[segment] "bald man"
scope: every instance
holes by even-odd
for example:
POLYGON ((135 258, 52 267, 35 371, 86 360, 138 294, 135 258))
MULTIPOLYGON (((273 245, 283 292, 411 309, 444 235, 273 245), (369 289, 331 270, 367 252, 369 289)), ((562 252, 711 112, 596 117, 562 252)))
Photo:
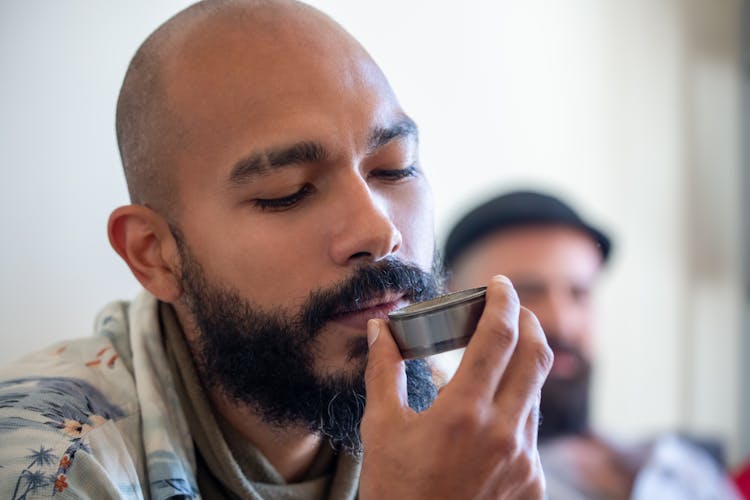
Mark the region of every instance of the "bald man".
POLYGON ((111 244, 146 290, 131 303, 110 303, 97 318, 95 336, 42 349, 0 370, 0 497, 9 498, 57 496, 61 498, 328 498, 397 499, 542 498, 544 482, 536 446, 539 392, 553 359, 535 316, 521 307, 510 280, 499 275, 488 280, 487 305, 457 375, 438 395, 425 360, 403 361, 384 318, 394 309, 439 294, 441 280, 433 265, 434 241, 430 192, 417 151, 417 128, 399 104, 384 75, 361 46, 330 18, 302 3, 270 0, 202 2, 186 9, 157 29, 139 48, 126 73, 117 107, 117 137, 132 204, 113 210, 108 227, 111 244))

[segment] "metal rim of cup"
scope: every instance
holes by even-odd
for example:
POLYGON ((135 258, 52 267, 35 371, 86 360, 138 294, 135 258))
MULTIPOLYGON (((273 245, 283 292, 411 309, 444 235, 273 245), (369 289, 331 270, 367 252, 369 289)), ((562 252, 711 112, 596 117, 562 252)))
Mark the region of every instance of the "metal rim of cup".
POLYGON ((486 293, 486 287, 479 287, 451 293, 434 298, 423 302, 415 303, 393 312, 388 315, 391 320, 405 320, 414 317, 439 311, 450 308, 463 303, 468 303, 484 297, 486 293))

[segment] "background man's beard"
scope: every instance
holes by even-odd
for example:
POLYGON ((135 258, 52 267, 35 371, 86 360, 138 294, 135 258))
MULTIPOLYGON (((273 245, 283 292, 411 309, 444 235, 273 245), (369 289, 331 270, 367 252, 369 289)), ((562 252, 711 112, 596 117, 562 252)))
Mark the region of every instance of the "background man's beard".
MULTIPOLYGON (((185 300, 201 332, 199 344, 190 347, 197 353, 197 365, 208 387, 220 390, 238 402, 250 405, 266 422, 279 427, 302 425, 329 438, 333 445, 350 452, 362 451, 359 428, 365 405, 364 369, 366 361, 367 345, 364 337, 349 344, 349 357, 356 369, 345 375, 319 376, 315 370, 315 341, 320 330, 337 311, 349 310, 357 303, 378 297, 387 291, 405 292, 406 298, 416 301, 428 299, 440 294, 441 286, 436 273, 431 274, 391 258, 359 269, 353 277, 335 286, 311 294, 299 315, 292 316, 281 311, 265 311, 245 300, 234 290, 208 281, 199 263, 193 258, 183 241, 177 238, 182 260, 181 276, 185 300)), ((413 409, 421 411, 429 407, 437 394, 429 366, 424 360, 406 361, 408 400, 413 409)))
POLYGON ((591 364, 575 346, 557 341, 554 335, 549 335, 548 342, 554 352, 564 351, 577 358, 580 368, 573 378, 548 377, 542 388, 540 406, 541 421, 538 433, 538 440, 542 441, 566 435, 579 435, 588 432, 589 395, 591 372, 591 364))

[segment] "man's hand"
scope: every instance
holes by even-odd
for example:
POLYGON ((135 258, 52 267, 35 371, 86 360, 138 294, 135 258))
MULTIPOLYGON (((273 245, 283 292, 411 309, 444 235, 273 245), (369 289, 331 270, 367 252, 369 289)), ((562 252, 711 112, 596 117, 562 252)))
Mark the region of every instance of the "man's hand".
POLYGON ((539 398, 541 387, 552 365, 553 356, 536 317, 521 306, 509 279, 501 276, 492 279, 487 288, 485 309, 454 378, 443 388, 430 409, 418 414, 408 407, 404 362, 385 322, 373 320, 369 324, 368 337, 371 344, 366 372, 367 404, 361 427, 364 450, 360 487, 360 499, 448 499, 543 498, 545 483, 537 451, 537 437, 539 398))

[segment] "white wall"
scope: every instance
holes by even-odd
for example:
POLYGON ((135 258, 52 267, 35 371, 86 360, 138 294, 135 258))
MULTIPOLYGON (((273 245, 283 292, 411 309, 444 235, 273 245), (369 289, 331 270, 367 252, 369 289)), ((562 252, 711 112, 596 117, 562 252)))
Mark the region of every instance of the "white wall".
MULTIPOLYGON (((732 461, 739 459, 740 334, 739 231, 738 14, 741 0, 673 0, 467 1, 463 2, 318 0, 311 2, 331 14, 359 38, 385 70, 407 111, 420 123, 423 159, 436 194, 438 231, 442 236, 461 210, 500 189, 530 185, 555 189, 614 234, 617 252, 601 289, 601 334, 594 421, 604 429, 630 435, 680 427, 717 434, 729 444, 732 461)), ((163 20, 189 2, 132 0, 126 2, 9 0, 0 4, 0 148, 3 181, 0 187, 0 326, 3 332, 0 362, 60 338, 89 334, 96 310, 107 300, 132 297, 139 287, 106 242, 105 224, 110 210, 127 199, 114 139, 114 107, 118 88, 130 56, 144 37, 163 20)))

